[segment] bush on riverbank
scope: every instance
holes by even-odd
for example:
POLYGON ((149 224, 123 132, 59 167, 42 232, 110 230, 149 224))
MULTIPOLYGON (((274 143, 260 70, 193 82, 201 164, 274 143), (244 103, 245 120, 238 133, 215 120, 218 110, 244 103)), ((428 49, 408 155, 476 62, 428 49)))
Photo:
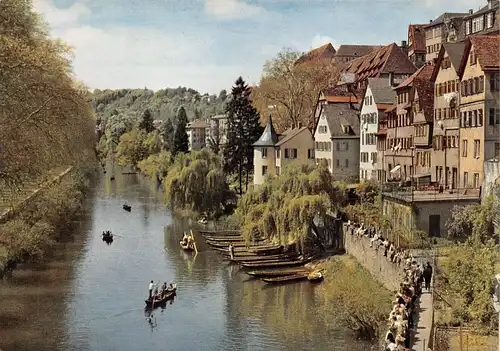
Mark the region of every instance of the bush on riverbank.
POLYGON ((159 132, 155 131, 148 133, 142 130, 135 128, 130 131, 120 136, 119 142, 116 148, 116 157, 120 165, 127 166, 137 167, 138 163, 151 155, 160 153, 161 147, 161 142, 159 132))
POLYGON ((244 237, 249 240, 257 236, 262 236, 280 243, 286 243, 305 240, 309 226, 315 216, 324 214, 334 207, 340 208, 345 203, 345 192, 334 180, 325 163, 321 162, 318 166, 314 165, 294 165, 287 167, 279 177, 267 177, 265 183, 248 191, 244 196, 239 199, 235 216, 240 220, 244 237))
POLYGON ((235 201, 235 194, 229 188, 227 178, 222 169, 222 165, 220 157, 207 149, 204 149, 186 154, 178 154, 173 163, 169 168, 164 182, 165 196, 165 201, 172 210, 186 210, 200 213, 204 212, 210 215, 218 215, 223 213, 229 203, 235 201))
POLYGON ((62 235, 70 229, 73 224, 72 220, 80 214, 86 190, 89 185, 89 178, 88 173, 82 170, 76 170, 48 188, 42 191, 25 206, 21 209, 16 217, 0 226, 0 243, 3 248, 0 260, 3 265, 9 258, 20 262, 41 260, 50 249, 52 244, 62 235))
POLYGON ((167 151, 162 151, 157 154, 153 154, 149 156, 145 159, 139 162, 138 167, 141 172, 147 176, 153 179, 157 179, 163 181, 168 173, 169 168, 172 164, 172 160, 171 153, 167 151))
POLYGON ((352 256, 339 256, 331 258, 319 263, 315 268, 322 270, 325 275, 325 280, 319 288, 321 298, 325 299, 325 310, 321 312, 326 322, 334 327, 340 323, 352 331, 359 337, 375 342, 379 339, 380 333, 386 325, 387 311, 391 309, 391 293, 373 279, 369 272, 364 269, 352 256))

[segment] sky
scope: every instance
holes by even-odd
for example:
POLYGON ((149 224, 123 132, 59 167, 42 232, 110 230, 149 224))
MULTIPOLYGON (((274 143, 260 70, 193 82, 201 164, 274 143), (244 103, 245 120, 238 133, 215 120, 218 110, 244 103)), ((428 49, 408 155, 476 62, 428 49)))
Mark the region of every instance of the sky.
POLYGON ((408 23, 426 23, 445 12, 466 12, 470 9, 476 10, 486 4, 485 0, 233 0, 34 0, 34 10, 43 15, 50 27, 52 36, 60 38, 73 47, 74 55, 73 67, 76 77, 92 89, 148 88, 155 90, 167 87, 183 86, 195 89, 202 93, 217 93, 222 89, 229 89, 240 75, 250 84, 258 84, 261 75, 263 64, 285 47, 304 52, 330 42, 337 48, 342 44, 384 45, 407 40, 408 23))

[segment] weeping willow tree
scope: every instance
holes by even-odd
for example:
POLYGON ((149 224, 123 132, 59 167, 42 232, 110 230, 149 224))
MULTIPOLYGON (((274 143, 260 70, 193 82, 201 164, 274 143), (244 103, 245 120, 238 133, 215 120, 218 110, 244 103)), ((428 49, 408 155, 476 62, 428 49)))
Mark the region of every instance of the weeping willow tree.
POLYGON ((264 184, 249 191, 239 200, 235 216, 240 219, 244 237, 248 240, 261 236, 283 244, 294 242, 299 242, 303 243, 307 236, 310 223, 317 215, 323 216, 330 210, 342 207, 345 201, 345 193, 339 183, 335 182, 325 162, 318 165, 292 165, 284 170, 279 177, 267 178, 264 184))
POLYGON ((222 163, 220 157, 207 149, 193 152, 188 154, 180 153, 175 158, 173 163, 169 168, 164 182, 165 194, 165 201, 173 210, 186 210, 198 212, 205 212, 210 215, 218 215, 223 211, 229 201, 234 200, 234 193, 229 190, 227 178, 222 169, 222 163))

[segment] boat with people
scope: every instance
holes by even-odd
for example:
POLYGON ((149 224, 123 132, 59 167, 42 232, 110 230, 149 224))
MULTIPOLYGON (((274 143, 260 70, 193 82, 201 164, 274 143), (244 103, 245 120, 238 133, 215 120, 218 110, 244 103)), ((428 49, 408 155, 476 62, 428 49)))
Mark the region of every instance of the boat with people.
POLYGON ((123 204, 123 209, 126 211, 131 212, 131 206, 127 204, 123 204))
POLYGON ((173 282, 170 286, 165 289, 163 289, 157 294, 145 300, 146 305, 148 308, 152 308, 164 305, 166 302, 176 296, 177 284, 173 282))
POLYGON ((113 235, 111 231, 109 230, 105 230, 107 231, 103 231, 101 235, 103 241, 109 244, 109 243, 113 242, 113 235))
POLYGON ((184 232, 182 240, 179 242, 182 249, 183 249, 186 251, 192 251, 197 250, 196 248, 196 244, 194 238, 193 232, 191 231, 189 235, 185 232, 184 232))

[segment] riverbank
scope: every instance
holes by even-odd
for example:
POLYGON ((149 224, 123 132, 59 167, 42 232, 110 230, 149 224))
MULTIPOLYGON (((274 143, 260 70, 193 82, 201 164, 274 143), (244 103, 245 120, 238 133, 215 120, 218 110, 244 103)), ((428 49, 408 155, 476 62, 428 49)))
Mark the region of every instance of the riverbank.
POLYGON ((92 173, 92 169, 77 168, 69 167, 35 189, 27 197, 20 199, 14 210, 6 211, 4 216, 5 222, 0 225, 0 241, 2 245, 0 249, 0 277, 16 268, 18 263, 41 261, 46 255, 50 253, 54 244, 71 229, 73 220, 79 215, 92 173))

